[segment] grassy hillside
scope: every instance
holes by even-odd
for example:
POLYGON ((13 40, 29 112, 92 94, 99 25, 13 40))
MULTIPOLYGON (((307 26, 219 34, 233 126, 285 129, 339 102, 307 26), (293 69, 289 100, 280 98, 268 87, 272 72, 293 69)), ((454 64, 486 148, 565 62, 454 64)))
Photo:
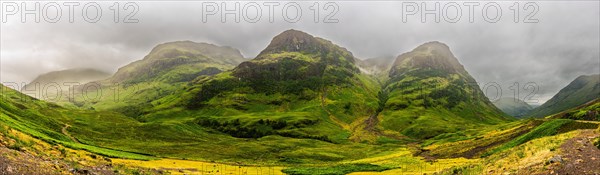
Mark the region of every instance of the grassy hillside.
POLYGON ((577 107, 567 110, 551 116, 551 118, 557 118, 568 119, 579 120, 600 121, 600 98, 593 100, 577 107))
POLYGON ((134 84, 139 82, 160 81, 172 83, 175 82, 183 82, 191 80, 200 75, 211 75, 231 68, 245 60, 238 50, 230 47, 220 46, 204 43, 197 43, 189 41, 178 41, 161 44, 152 49, 150 53, 141 60, 136 61, 121 68, 107 81, 113 83, 134 84))
POLYGON ((544 117, 572 108, 579 106, 591 101, 600 97, 600 75, 582 75, 577 78, 570 83, 549 100, 547 102, 531 111, 525 116, 529 117, 544 117))

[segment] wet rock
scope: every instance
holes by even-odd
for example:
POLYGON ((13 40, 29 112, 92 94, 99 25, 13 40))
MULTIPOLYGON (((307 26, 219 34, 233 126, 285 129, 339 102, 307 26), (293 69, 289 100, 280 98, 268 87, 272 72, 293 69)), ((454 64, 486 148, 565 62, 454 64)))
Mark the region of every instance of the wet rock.
POLYGON ((559 155, 555 155, 557 156, 554 156, 546 162, 549 164, 556 163, 563 163, 563 160, 561 156, 559 155))

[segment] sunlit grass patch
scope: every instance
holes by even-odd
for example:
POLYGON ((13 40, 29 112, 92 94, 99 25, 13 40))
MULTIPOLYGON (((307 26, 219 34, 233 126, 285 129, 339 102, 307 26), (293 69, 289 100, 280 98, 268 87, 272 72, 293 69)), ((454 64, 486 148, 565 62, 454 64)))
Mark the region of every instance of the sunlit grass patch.
POLYGON ((565 133, 553 136, 550 136, 534 139, 513 148, 507 149, 492 155, 485 159, 486 161, 486 172, 514 172, 524 168, 542 168, 545 161, 557 154, 561 144, 562 144, 567 140, 577 135, 580 131, 573 131, 571 132, 565 133))
POLYGON ((391 169, 390 167, 364 163, 355 163, 353 164, 343 164, 331 166, 323 167, 299 167, 287 168, 282 171, 285 173, 291 175, 343 175, 354 172, 365 172, 370 171, 379 172, 391 169))
POLYGON ((270 174, 274 175, 285 174, 280 171, 284 168, 275 166, 270 166, 240 165, 217 163, 206 162, 198 161, 182 160, 170 159, 165 159, 146 161, 135 160, 125 159, 112 159, 113 163, 127 166, 149 168, 168 171, 171 174, 240 174, 270 174))

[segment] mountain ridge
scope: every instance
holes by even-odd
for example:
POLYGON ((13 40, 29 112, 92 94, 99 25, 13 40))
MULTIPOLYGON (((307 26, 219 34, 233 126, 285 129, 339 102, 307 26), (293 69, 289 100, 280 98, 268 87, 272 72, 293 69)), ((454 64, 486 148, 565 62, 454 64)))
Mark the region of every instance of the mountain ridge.
POLYGON ((75 82, 83 84, 93 81, 99 80, 110 77, 111 74, 107 72, 95 69, 89 68, 74 68, 72 69, 66 69, 57 71, 53 71, 49 72, 39 75, 33 80, 25 86, 26 89, 32 85, 36 83, 40 83, 42 87, 48 83, 56 83, 60 86, 63 86, 63 82, 75 82))
POLYGON ((244 59, 240 51, 228 46, 219 46, 207 43, 198 43, 190 41, 174 41, 160 44, 154 47, 143 59, 135 61, 118 69, 118 71, 106 82, 113 83, 132 83, 144 81, 151 79, 158 78, 162 81, 168 81, 172 82, 183 81, 187 81, 198 75, 205 74, 211 75, 228 69, 244 61, 244 59), (212 69, 203 74, 202 70, 204 69, 212 69))
POLYGON ((409 69, 420 68, 426 68, 446 71, 448 73, 453 73, 468 74, 464 68, 464 67, 453 54, 450 49, 447 45, 438 41, 432 41, 420 45, 411 51, 399 55, 393 64, 392 68, 390 72, 390 76, 395 76, 399 73, 409 71, 409 69))
POLYGON ((586 103, 590 101, 600 97, 600 74, 594 74, 592 75, 583 75, 579 76, 562 89, 549 100, 540 106, 529 112, 526 116, 529 117, 543 117, 557 113, 568 109, 573 108, 586 103))
POLYGON ((468 73, 452 53, 447 45, 437 41, 433 41, 421 45, 409 52, 403 53, 397 57, 389 73, 390 78, 383 88, 384 108, 382 112, 384 116, 382 122, 385 128, 389 128, 415 138, 430 138, 443 133, 454 132, 469 127, 474 127, 484 124, 497 124, 512 120, 490 102, 480 89, 475 80, 468 73))

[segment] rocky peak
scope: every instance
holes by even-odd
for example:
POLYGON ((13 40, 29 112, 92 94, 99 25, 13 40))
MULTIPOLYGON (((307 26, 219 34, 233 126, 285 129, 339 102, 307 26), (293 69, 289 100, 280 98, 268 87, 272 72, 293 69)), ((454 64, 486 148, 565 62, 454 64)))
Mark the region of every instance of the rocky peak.
POLYGON ((462 74, 466 73, 464 67, 460 64, 458 60, 452 53, 447 45, 443 43, 437 41, 433 41, 421 45, 409 52, 402 54, 396 58, 396 60, 390 72, 390 76, 394 76, 403 72, 415 69, 431 69, 443 71, 449 73, 455 73, 462 74))

